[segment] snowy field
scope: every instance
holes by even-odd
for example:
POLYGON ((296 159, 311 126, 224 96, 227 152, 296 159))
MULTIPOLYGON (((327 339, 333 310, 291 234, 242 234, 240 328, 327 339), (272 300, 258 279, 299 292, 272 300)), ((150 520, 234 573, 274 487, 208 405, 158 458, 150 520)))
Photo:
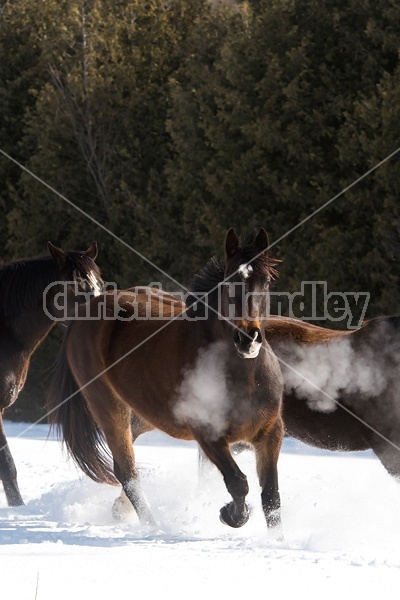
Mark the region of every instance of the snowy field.
POLYGON ((253 454, 247 451, 238 457, 239 464, 250 479, 249 500, 253 509, 250 521, 242 529, 232 530, 219 522, 219 509, 229 498, 219 474, 214 468, 203 480, 198 477, 196 447, 193 443, 178 442, 156 432, 143 435, 135 445, 145 493, 159 526, 155 530, 143 529, 134 518, 124 524, 113 522, 111 508, 118 488, 96 484, 85 477, 64 457, 57 441, 48 438, 48 426, 36 426, 25 433, 26 425, 6 422, 6 431, 18 467, 20 487, 27 506, 8 509, 2 489, 0 495, 0 599, 5 600, 98 600, 114 598, 151 599, 172 598, 245 598, 256 595, 262 598, 352 599, 357 598, 398 598, 400 582, 400 489, 371 453, 345 454, 321 453, 291 440, 285 440, 279 466, 285 540, 280 542, 269 539, 261 510, 253 454))

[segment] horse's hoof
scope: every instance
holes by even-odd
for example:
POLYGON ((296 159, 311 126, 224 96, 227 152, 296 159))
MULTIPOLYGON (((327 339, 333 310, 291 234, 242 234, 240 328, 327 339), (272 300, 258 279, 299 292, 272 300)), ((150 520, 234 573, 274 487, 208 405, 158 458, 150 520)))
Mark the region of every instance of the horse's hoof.
POLYGON ((243 512, 239 515, 235 514, 235 506, 233 502, 231 502, 226 505, 220 510, 220 518, 221 522, 231 527, 235 528, 239 528, 246 524, 249 519, 250 515, 250 511, 249 506, 245 503, 243 512))
POLYGON ((112 516, 115 521, 119 522, 123 520, 121 512, 121 502, 119 498, 117 498, 114 502, 112 508, 112 516))
POLYGON ((130 520, 131 516, 136 514, 135 510, 126 497, 126 499, 122 497, 118 497, 114 502, 112 508, 112 516, 115 521, 120 522, 124 522, 130 520))

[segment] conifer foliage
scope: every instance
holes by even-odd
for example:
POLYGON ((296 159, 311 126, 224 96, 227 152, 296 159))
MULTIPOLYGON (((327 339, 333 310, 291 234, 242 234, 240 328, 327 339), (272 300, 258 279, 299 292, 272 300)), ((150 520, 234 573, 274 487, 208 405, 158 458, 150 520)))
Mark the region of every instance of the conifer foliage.
MULTIPOLYGON (((304 280, 327 281, 329 291, 363 291, 372 294, 367 317, 398 312, 400 242, 399 153, 288 235, 284 235, 400 146, 399 118, 400 68, 400 5, 394 0, 257 0, 250 1, 162 0, 45 0, 0 0, 0 148, 76 205, 80 211, 0 154, 0 256, 6 261, 45 252, 48 238, 63 247, 83 248, 97 238, 100 249, 99 259, 105 278, 124 287, 158 280, 171 290, 177 287, 150 262, 185 284, 213 253, 220 253, 220 239, 230 225, 244 231, 264 225, 273 241, 282 238, 271 253, 282 260, 278 289, 296 292, 304 280), (127 244, 149 259, 148 263, 128 248, 127 244)), ((53 335, 36 355, 24 397, 16 405, 15 416, 30 418, 40 413, 46 383, 44 374, 54 358, 60 340, 53 335)))

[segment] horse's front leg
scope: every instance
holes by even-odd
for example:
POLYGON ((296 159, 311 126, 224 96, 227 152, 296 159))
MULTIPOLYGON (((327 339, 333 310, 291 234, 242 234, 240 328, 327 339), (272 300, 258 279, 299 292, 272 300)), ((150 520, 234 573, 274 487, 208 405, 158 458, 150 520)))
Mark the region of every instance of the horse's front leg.
POLYGON ((13 458, 8 445, 5 433, 2 415, 0 413, 0 478, 3 484, 4 489, 8 505, 11 506, 20 506, 24 504, 22 497, 20 493, 17 481, 17 472, 13 458))
POLYGON ((232 497, 232 501, 221 509, 220 514, 220 518, 222 522, 232 527, 237 528, 242 526, 249 520, 249 509, 245 501, 249 488, 246 476, 241 471, 232 456, 227 442, 225 438, 221 438, 215 441, 210 441, 201 434, 195 433, 195 438, 206 455, 217 467, 223 475, 224 481, 227 488, 232 497))
POLYGON ((257 471, 260 485, 262 490, 261 495, 262 505, 268 528, 274 529, 278 538, 282 537, 281 526, 281 506, 278 481, 278 472, 277 465, 284 434, 284 428, 280 416, 272 427, 261 431, 253 441, 256 453, 257 471))

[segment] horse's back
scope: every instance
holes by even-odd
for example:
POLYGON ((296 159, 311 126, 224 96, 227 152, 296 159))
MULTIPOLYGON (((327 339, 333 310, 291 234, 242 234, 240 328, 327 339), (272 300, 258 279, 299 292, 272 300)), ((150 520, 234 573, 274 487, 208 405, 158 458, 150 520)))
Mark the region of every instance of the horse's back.
POLYGON ((129 352, 132 359, 148 354, 150 346, 153 355, 161 355, 165 349, 163 345, 167 334, 170 341, 179 337, 182 326, 182 306, 177 303, 172 303, 166 298, 156 295, 145 296, 125 290, 103 294, 91 300, 89 304, 79 310, 80 318, 71 324, 68 343, 71 358, 77 350, 81 354, 87 353, 100 358, 104 364, 110 365, 129 352), (157 334, 157 344, 152 341, 157 334), (136 347, 140 352, 133 352, 136 347), (164 333, 167 328, 168 332, 164 333))
POLYGON ((334 330, 319 326, 293 318, 271 315, 266 322, 265 331, 267 339, 272 346, 278 341, 294 341, 303 344, 314 344, 326 342, 334 339, 338 339, 351 333, 350 331, 334 330))

